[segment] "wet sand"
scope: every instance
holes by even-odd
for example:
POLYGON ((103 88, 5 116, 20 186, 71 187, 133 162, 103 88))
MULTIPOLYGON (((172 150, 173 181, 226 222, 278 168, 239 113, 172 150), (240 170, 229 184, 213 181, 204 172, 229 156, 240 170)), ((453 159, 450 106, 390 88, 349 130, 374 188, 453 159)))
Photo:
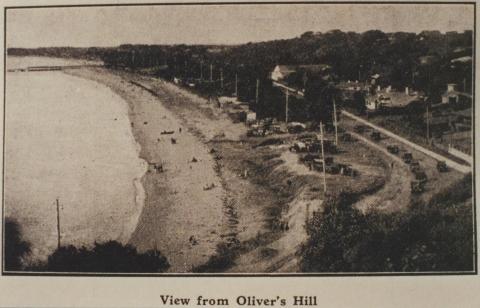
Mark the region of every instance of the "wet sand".
POLYGON ((129 104, 129 115, 133 134, 141 149, 139 156, 149 163, 149 168, 141 180, 145 190, 145 203, 136 228, 129 241, 141 251, 157 248, 167 257, 171 265, 170 272, 189 272, 194 267, 205 263, 214 252, 217 245, 221 240, 222 226, 226 224, 223 209, 223 198, 225 194, 220 179, 214 170, 214 161, 207 146, 185 128, 179 119, 163 106, 159 99, 147 91, 104 69, 69 70, 69 74, 96 81, 107 86, 124 99, 129 104), (162 165, 163 171, 157 171, 154 166, 162 165), (173 134, 162 134, 171 130, 173 134))

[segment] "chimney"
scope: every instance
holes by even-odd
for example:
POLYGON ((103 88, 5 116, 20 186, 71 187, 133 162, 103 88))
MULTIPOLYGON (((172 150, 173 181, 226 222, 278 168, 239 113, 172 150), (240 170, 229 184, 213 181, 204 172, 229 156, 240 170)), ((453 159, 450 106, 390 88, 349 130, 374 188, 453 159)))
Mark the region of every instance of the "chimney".
POLYGON ((405 87, 405 94, 408 95, 409 95, 409 88, 407 87, 405 87))

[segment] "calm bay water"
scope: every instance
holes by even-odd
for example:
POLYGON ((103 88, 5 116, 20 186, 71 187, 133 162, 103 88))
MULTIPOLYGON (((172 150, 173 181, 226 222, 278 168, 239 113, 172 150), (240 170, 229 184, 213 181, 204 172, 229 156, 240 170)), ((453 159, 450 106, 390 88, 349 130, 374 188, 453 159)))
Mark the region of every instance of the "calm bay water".
MULTIPOLYGON (((32 259, 43 259, 55 249, 57 243, 55 199, 59 199, 61 205, 60 220, 62 244, 89 245, 95 241, 116 240, 127 242, 134 229, 143 205, 144 194, 140 180, 146 169, 145 162, 138 158, 138 146, 133 138, 128 117, 128 106, 120 97, 107 88, 94 82, 67 75, 61 72, 8 72, 6 81, 5 192, 5 216, 15 218, 21 225, 24 238, 32 244, 33 251, 32 259)), ((65 60, 29 57, 8 57, 7 68, 25 67, 31 65, 53 65, 66 64, 65 60)))

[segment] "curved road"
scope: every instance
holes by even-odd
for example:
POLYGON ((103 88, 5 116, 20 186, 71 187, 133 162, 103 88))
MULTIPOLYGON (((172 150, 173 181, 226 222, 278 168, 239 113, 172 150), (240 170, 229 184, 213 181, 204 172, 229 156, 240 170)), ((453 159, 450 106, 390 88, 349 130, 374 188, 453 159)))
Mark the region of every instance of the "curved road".
POLYGON ((357 116, 356 116, 349 112, 342 110, 342 114, 352 119, 365 125, 369 126, 374 129, 385 135, 390 137, 427 155, 439 161, 445 161, 448 166, 462 173, 467 173, 472 172, 472 167, 460 164, 452 160, 432 151, 425 148, 421 146, 395 134, 366 120, 357 116))

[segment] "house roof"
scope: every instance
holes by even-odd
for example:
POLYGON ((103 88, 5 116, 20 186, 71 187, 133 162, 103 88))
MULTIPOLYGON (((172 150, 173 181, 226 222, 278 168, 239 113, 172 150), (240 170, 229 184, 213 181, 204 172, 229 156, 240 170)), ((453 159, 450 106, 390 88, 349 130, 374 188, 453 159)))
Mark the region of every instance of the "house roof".
POLYGON ((351 87, 357 88, 358 87, 363 88, 365 87, 365 83, 353 81, 340 81, 336 86, 341 89, 347 89, 351 87))
POLYGON ((448 91, 448 90, 441 96, 464 96, 470 98, 472 98, 472 95, 468 93, 464 92, 456 91, 457 90, 453 91, 448 91))
POLYGON ((322 72, 330 68, 330 66, 326 64, 318 64, 314 65, 277 65, 278 69, 284 74, 287 74, 295 72, 302 70, 317 73, 322 72))
POLYGON ((465 63, 470 62, 472 61, 472 57, 470 56, 466 56, 457 58, 451 60, 451 63, 465 63))

